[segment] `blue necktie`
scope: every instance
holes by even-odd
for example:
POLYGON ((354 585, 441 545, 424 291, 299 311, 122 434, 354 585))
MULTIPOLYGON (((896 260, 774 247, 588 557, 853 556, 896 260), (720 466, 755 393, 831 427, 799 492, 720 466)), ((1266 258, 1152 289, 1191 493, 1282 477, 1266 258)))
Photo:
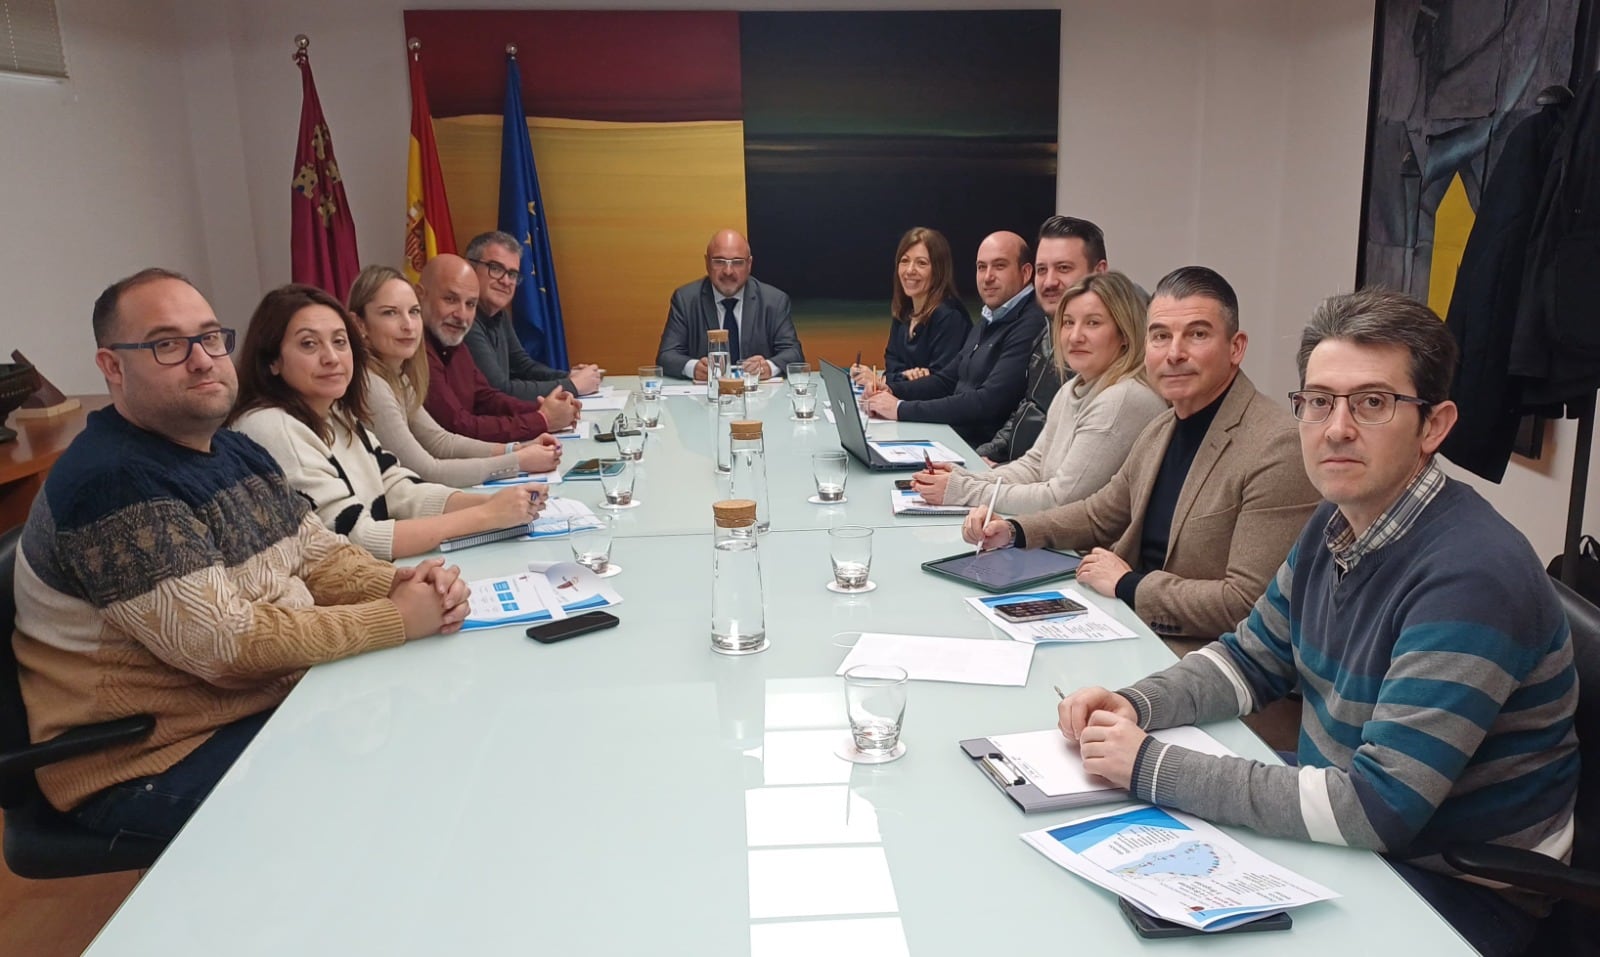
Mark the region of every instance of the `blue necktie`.
POLYGON ((741 362, 740 340, 738 323, 734 311, 738 301, 734 296, 720 300, 724 310, 722 328, 728 332, 728 347, 731 361, 735 363, 741 362))

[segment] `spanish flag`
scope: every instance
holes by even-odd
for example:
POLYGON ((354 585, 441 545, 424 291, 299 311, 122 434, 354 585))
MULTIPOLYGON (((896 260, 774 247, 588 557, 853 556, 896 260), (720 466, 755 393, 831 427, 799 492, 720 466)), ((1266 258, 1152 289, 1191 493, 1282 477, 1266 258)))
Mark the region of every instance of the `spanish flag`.
POLYGON ((418 55, 420 44, 413 40, 409 42, 410 54, 409 69, 412 111, 408 161, 405 251, 403 269, 409 279, 416 282, 425 263, 439 253, 456 253, 456 246, 434 136, 432 121, 418 55))

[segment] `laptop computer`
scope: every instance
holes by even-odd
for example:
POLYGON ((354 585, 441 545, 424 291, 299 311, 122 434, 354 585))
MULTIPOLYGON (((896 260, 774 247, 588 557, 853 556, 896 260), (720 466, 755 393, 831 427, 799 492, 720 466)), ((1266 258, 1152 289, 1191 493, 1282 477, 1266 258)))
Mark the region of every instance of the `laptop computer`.
POLYGON ((920 471, 924 466, 921 461, 906 463, 889 461, 869 445, 864 424, 859 414, 848 371, 822 358, 820 362, 822 376, 832 401, 835 423, 842 448, 872 471, 920 471))

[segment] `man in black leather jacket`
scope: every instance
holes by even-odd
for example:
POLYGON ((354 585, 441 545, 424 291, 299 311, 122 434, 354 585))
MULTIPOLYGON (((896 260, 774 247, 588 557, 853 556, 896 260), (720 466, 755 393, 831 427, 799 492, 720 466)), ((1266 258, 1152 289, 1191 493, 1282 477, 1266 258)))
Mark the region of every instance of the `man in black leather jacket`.
MULTIPOLYGON (((1035 262, 1034 283, 1038 303, 1048 318, 1053 315, 1066 290, 1086 275, 1107 270, 1103 231, 1095 224, 1083 219, 1054 214, 1040 226, 1035 262)), ((1018 459, 1032 447, 1043 429, 1048 409, 1062 383, 1053 358, 1054 343, 1048 325, 1033 346, 1026 370, 1026 389, 1019 403, 993 438, 977 447, 978 453, 991 465, 1018 459)))

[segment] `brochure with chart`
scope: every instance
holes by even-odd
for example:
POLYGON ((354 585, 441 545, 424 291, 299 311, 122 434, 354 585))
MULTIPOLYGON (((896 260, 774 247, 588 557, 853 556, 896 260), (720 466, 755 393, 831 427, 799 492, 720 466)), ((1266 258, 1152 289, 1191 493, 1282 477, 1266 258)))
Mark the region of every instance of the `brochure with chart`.
POLYGON ((1070 588, 1053 589, 966 598, 966 602, 980 613, 989 622, 1016 640, 1030 643, 1107 641, 1137 637, 1137 632, 1117 619, 1080 591, 1070 588), (1085 607, 1086 611, 1075 616, 1026 622, 1008 622, 993 610, 997 604, 1067 598, 1085 607))
POLYGON ((486 579, 469 582, 470 610, 462 631, 489 629, 512 624, 533 623, 562 619, 574 614, 620 604, 621 598, 611 587, 586 568, 573 562, 537 562, 529 564, 527 573, 502 578, 486 579))
POLYGON ((867 444, 886 460, 895 464, 915 464, 925 462, 925 457, 936 463, 964 464, 965 459, 939 441, 919 439, 879 440, 868 440, 867 444))
POLYGON ((915 490, 902 490, 891 486, 890 491, 893 514, 944 515, 965 515, 969 510, 969 506, 957 505, 930 505, 915 490))
POLYGON ((1202 931, 1220 931, 1273 913, 1338 897, 1337 893, 1256 854, 1214 826, 1192 816, 1152 806, 1100 814, 1053 827, 1021 834, 1022 839, 1060 866, 1125 899, 1149 915, 1202 931))
POLYGON ((528 539, 537 539, 558 537, 568 534, 570 529, 569 522, 577 522, 579 527, 598 527, 601 523, 599 518, 587 504, 568 498, 552 498, 546 501, 539 515, 529 525, 528 539))
POLYGON ((563 480, 559 471, 549 471, 537 473, 520 472, 516 475, 487 481, 473 487, 474 490, 482 490, 493 491, 510 486, 526 484, 558 484, 563 480))

